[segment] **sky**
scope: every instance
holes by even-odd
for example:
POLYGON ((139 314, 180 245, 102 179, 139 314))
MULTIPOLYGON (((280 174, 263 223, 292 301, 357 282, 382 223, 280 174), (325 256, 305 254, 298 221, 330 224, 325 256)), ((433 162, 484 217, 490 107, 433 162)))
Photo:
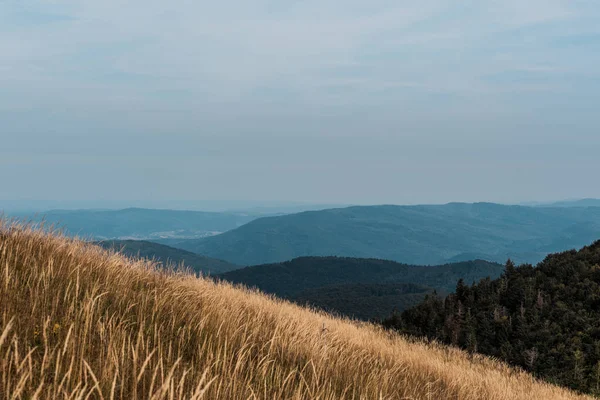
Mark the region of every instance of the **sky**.
POLYGON ((600 3, 596 0, 438 0, 410 1, 318 0, 236 1, 80 0, 56 1, 0 0, 0 200, 14 204, 50 201, 72 204, 170 204, 177 201, 304 202, 347 204, 405 204, 474 201, 517 202, 599 197, 600 145, 600 3))

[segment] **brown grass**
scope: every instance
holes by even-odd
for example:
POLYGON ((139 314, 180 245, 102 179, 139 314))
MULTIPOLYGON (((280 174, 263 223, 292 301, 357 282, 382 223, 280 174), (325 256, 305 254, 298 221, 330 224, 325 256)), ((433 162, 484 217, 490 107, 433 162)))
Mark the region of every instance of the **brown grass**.
POLYGON ((0 222, 0 399, 87 399, 429 399, 572 399, 583 398, 563 389, 539 382, 528 375, 483 357, 471 357, 456 349, 410 341, 370 325, 335 318, 246 290, 179 273, 157 271, 151 262, 128 259, 82 242, 0 222))

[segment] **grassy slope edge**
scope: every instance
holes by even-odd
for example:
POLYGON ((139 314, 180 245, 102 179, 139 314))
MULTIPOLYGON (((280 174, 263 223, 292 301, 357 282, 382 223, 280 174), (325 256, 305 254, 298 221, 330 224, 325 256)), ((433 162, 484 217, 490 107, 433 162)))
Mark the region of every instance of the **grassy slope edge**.
POLYGON ((537 381, 529 375, 483 357, 471 357, 457 349, 412 342, 368 324, 360 324, 318 313, 231 285, 157 270, 151 262, 133 260, 89 244, 20 227, 10 227, 0 222, 0 392, 2 398, 109 398, 301 399, 450 399, 570 399, 583 398, 566 390, 537 381))
POLYGON ((241 267, 225 261, 204 256, 184 250, 175 248, 165 245, 143 240, 108 240, 95 243, 107 249, 118 251, 129 257, 149 258, 166 265, 172 263, 177 265, 182 264, 192 269, 195 273, 210 274, 217 274, 226 272, 241 268, 241 267))

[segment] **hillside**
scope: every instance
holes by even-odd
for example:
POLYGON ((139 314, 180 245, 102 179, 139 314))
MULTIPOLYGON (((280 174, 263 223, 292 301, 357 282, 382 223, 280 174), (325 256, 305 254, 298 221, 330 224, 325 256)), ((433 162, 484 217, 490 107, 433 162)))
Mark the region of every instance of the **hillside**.
POLYGON ((569 251, 549 256, 535 268, 530 265, 524 265, 517 268, 511 263, 507 263, 505 272, 499 279, 482 281, 473 286, 458 284, 455 293, 448 296, 445 301, 432 297, 416 307, 386 320, 384 324, 411 335, 424 336, 502 359, 526 369, 547 380, 569 386, 575 389, 600 395, 600 240, 594 244, 577 251, 569 251))
POLYGON ((225 284, 157 271, 151 263, 143 261, 134 262, 92 245, 21 228, 0 225, 0 392, 18 398, 228 399, 407 399, 574 399, 583 398, 560 388, 533 380, 531 376, 484 357, 470 357, 459 350, 409 341, 371 325, 351 323, 225 284))
POLYGON ((225 261, 203 256, 180 249, 152 242, 133 240, 109 240, 107 241, 96 242, 102 247, 120 252, 125 255, 132 257, 136 257, 152 259, 163 264, 165 266, 172 264, 178 265, 182 264, 191 269, 197 274, 201 273, 214 275, 241 268, 225 261))
POLYGON ((256 287, 265 292, 276 294, 281 297, 289 297, 305 290, 332 285, 356 283, 365 284, 372 283, 376 284, 387 283, 409 283, 453 291, 458 280, 462 278, 469 282, 478 281, 486 277, 497 277, 502 273, 503 267, 499 264, 479 260, 475 261, 435 266, 424 266, 408 265, 386 260, 337 257, 302 257, 293 260, 275 264, 258 265, 235 270, 218 276, 232 283, 241 283, 250 287, 256 287))
POLYGON ((255 216, 239 213, 229 213, 148 209, 137 208, 129 208, 120 210, 56 210, 35 214, 26 214, 14 215, 14 217, 24 220, 35 222, 45 221, 46 225, 52 225, 62 228, 66 234, 99 240, 110 239, 149 239, 172 238, 198 238, 223 232, 236 228, 256 218, 255 216))
POLYGON ((401 311, 423 299, 426 294, 436 290, 441 294, 451 292, 461 277, 471 283, 487 277, 498 277, 503 269, 502 265, 483 261, 473 261, 437 266, 412 266, 385 260, 335 257, 303 257, 282 263, 253 266, 231 271, 217 277, 233 283, 240 283, 302 304, 306 303, 349 316, 366 319, 385 317, 395 310, 401 311))
POLYGON ((301 305, 312 306, 334 314, 362 320, 382 320, 394 312, 399 312, 417 305, 423 301, 428 294, 432 294, 434 290, 429 287, 407 283, 368 284, 352 283, 326 286, 304 290, 290 297, 291 300, 301 305))
POLYGON ((568 208, 509 206, 485 203, 467 204, 454 203, 445 205, 419 206, 374 206, 333 209, 258 219, 236 229, 217 236, 196 240, 184 240, 170 245, 242 265, 250 265, 279 262, 303 256, 338 256, 387 259, 412 264, 439 264, 470 259, 473 255, 489 261, 504 262, 509 258, 522 262, 539 262, 549 253, 582 246, 600 237, 600 207, 568 208))

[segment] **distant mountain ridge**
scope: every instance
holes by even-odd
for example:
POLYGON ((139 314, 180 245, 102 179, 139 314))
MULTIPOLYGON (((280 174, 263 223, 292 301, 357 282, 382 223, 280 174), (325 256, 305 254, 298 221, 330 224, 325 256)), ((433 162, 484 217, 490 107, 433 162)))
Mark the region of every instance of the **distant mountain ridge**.
POLYGON ((545 206, 556 207, 600 207, 600 199, 590 198, 583 199, 573 200, 568 200, 556 202, 550 204, 545 206))
POLYGON ((260 218, 220 235, 201 239, 171 241, 169 245, 242 265, 252 265, 277 262, 305 256, 339 256, 388 259, 411 264, 428 265, 478 258, 499 262, 512 258, 519 262, 538 262, 548 253, 582 246, 600 237, 600 207, 539 207, 511 206, 488 203, 451 203, 444 205, 400 206, 363 206, 313 211, 281 216, 260 218))
POLYGON ((42 222, 63 229, 65 233, 98 240, 109 239, 139 239, 184 238, 196 238, 208 236, 231 230, 255 219, 258 215, 250 214, 150 209, 136 208, 129 208, 117 210, 55 210, 39 213, 23 213, 12 216, 18 219, 35 222, 42 222))

